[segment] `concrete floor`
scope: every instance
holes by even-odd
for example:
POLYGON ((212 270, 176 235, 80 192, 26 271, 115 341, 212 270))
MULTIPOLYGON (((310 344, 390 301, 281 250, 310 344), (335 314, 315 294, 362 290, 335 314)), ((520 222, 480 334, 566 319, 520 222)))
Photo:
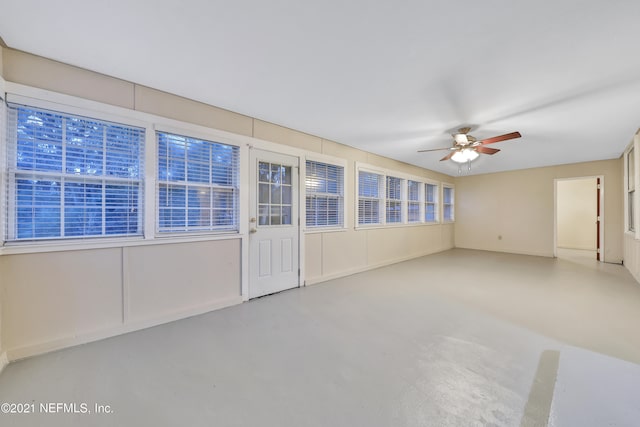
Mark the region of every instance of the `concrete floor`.
POLYGON ((556 250, 558 259, 560 258, 576 262, 587 260, 591 261, 597 259, 597 254, 595 250, 585 250, 565 248, 559 248, 559 246, 556 250))
POLYGON ((200 316, 10 364, 0 377, 0 402, 35 403, 36 414, 0 415, 0 426, 530 426, 637 426, 640 419, 640 288, 623 266, 457 249, 301 289, 292 290, 200 316), (82 403, 93 413, 97 404, 110 406, 111 414, 45 414, 39 408, 40 403, 82 403))

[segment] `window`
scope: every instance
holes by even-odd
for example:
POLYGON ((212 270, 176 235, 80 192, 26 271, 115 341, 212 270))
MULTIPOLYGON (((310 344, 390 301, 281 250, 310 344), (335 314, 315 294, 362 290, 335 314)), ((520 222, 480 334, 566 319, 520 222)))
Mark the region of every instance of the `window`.
POLYGON ((420 190, 422 183, 415 181, 409 180, 407 185, 408 189, 408 211, 407 209, 408 222, 421 222, 420 213, 420 190))
POLYGON ((157 132, 158 154, 158 185, 157 189, 158 213, 158 232, 238 231, 238 207, 239 193, 238 182, 239 160, 239 149, 235 146, 166 133, 157 132))
POLYGON ((435 223, 439 221, 438 212, 438 185, 434 184, 427 183, 425 186, 425 222, 431 223, 435 223))
POLYGON ((403 180, 399 178, 391 176, 386 176, 386 223, 403 223, 402 206, 403 201, 402 198, 402 190, 403 180))
POLYGON ((143 153, 144 129, 25 106, 11 105, 8 109, 8 213, 6 234, 9 241, 48 239, 142 235, 143 178, 144 174, 143 153))
POLYGON ((449 222, 454 220, 454 197, 452 184, 447 186, 446 195, 448 201, 447 206, 442 208, 447 212, 440 212, 440 184, 425 178, 403 174, 395 171, 379 168, 375 166, 356 163, 358 200, 357 201, 357 225, 392 225, 438 223, 441 217, 446 213, 449 222))
POLYGON ((446 222, 453 222, 455 217, 454 216, 454 191, 453 187, 447 185, 443 185, 443 220, 446 222))
POLYGON ((635 204, 635 168, 634 149, 632 148, 627 155, 627 205, 628 221, 627 225, 629 231, 635 231, 635 210, 634 212, 635 204))
POLYGON ((358 171, 358 224, 382 224, 382 220, 381 216, 380 207, 382 200, 380 187, 383 181, 383 176, 378 174, 364 171, 358 171))
POLYGON ((258 215, 257 224, 260 226, 291 225, 293 220, 292 210, 293 206, 292 193, 293 195, 292 166, 279 163, 275 163, 260 161, 258 163, 258 215))
POLYGON ((307 160, 306 163, 306 177, 305 181, 306 189, 306 227, 342 227, 344 223, 344 167, 330 164, 307 160))

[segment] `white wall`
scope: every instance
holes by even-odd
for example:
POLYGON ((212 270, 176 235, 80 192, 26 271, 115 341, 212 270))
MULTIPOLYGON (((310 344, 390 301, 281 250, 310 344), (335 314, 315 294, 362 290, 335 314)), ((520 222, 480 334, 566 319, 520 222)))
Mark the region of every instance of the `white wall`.
POLYGON ((596 228, 597 212, 597 178, 592 178, 561 180, 557 181, 557 205, 557 247, 563 248, 587 250, 595 250, 597 245, 597 232, 596 228))

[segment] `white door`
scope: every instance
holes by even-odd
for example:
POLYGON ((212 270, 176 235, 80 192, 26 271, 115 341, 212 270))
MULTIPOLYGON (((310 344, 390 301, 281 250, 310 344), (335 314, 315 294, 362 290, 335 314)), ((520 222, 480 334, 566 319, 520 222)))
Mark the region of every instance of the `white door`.
POLYGON ((299 286, 299 233, 298 210, 298 183, 299 179, 298 158, 286 155, 256 149, 252 149, 250 161, 251 166, 250 189, 250 215, 249 234, 250 258, 249 298, 254 298, 299 286))

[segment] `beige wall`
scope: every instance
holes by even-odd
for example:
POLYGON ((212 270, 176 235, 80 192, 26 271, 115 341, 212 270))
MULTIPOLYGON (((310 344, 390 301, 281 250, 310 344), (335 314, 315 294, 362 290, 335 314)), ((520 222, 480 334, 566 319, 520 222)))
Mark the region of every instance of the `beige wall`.
POLYGON ((182 244, 170 244, 10 255, 0 256, 0 270, 4 278, 6 299, 10 302, 3 313, 5 345, 11 359, 22 357, 124 332, 240 302, 240 272, 238 260, 240 253, 240 239, 182 244))
POLYGON ((640 240, 635 239, 632 233, 624 233, 624 265, 639 283, 640 281, 640 240))
MULTIPOLYGON (((633 276, 640 282, 640 240, 635 238, 634 232, 624 232, 624 264, 633 276)), ((637 165, 640 163, 640 159, 637 153, 639 152, 638 147, 640 147, 640 128, 636 133, 632 142, 631 143, 635 148, 636 177, 634 177, 636 184, 635 188, 638 189, 638 174, 640 173, 640 169, 637 165)), ((636 207, 635 221, 637 230, 638 227, 638 211, 636 207)), ((625 199, 627 196, 626 188, 624 188, 626 182, 621 186, 625 199)), ((638 202, 636 197, 636 206, 638 206, 638 202)))
MULTIPOLYGON (((172 244, 161 243, 110 248, 7 255, 0 255, 0 276, 4 280, 10 308, 1 313, 4 347, 13 359, 116 334, 240 302, 242 258, 241 239, 172 244)), ((61 93, 277 143, 299 149, 304 153, 318 153, 346 160, 347 230, 338 232, 304 234, 305 283, 309 284, 453 247, 453 225, 428 225, 378 229, 354 230, 355 162, 363 162, 399 172, 442 181, 452 181, 450 177, 348 147, 335 142, 129 82, 74 67, 22 52, 6 48, 3 52, 2 71, 7 81, 61 93)))
POLYGON ((456 210, 455 243, 457 247, 546 256, 553 257, 554 245, 554 180, 560 178, 586 177, 604 175, 604 250, 603 259, 608 262, 621 262, 623 255, 623 238, 622 159, 591 162, 456 178, 456 210))
POLYGON ((347 213, 345 221, 349 228, 344 231, 325 233, 309 233, 305 236, 306 258, 306 276, 307 284, 317 283, 332 278, 452 248, 453 244, 453 226, 441 224, 367 229, 355 229, 355 162, 361 162, 387 169, 438 181, 451 182, 451 177, 345 146, 328 140, 322 140, 321 153, 348 160, 345 180, 346 186, 347 213))
POLYGON ((597 235, 596 225, 597 215, 597 181, 595 177, 586 179, 580 179, 562 180, 557 182, 557 246, 563 248, 590 250, 595 250, 597 245, 596 239, 597 235))

